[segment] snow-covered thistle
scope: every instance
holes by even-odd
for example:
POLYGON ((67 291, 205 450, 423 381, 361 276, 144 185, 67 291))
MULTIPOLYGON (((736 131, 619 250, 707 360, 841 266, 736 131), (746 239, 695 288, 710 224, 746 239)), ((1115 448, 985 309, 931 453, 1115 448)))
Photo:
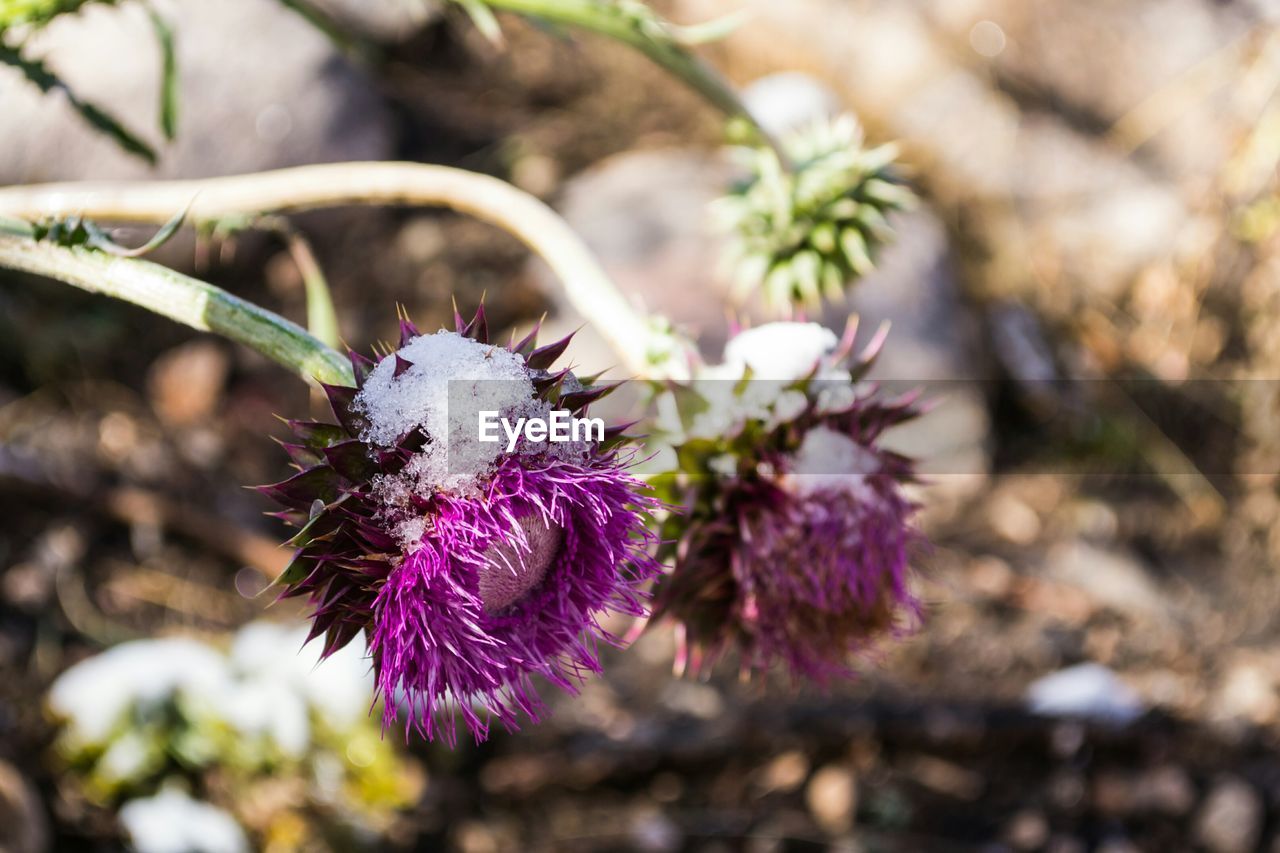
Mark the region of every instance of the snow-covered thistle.
POLYGON ((913 462, 880 446, 881 432, 918 414, 912 398, 884 400, 872 389, 858 391, 854 383, 868 370, 881 337, 857 359, 851 359, 852 327, 843 340, 816 324, 776 323, 746 331, 729 343, 724 364, 704 370, 699 381, 675 391, 680 414, 673 446, 677 469, 654 480, 666 501, 687 506, 686 514, 670 515, 663 529, 663 555, 674 567, 655 588, 654 617, 674 620, 680 642, 676 670, 700 672, 728 651, 737 650, 744 673, 782 666, 793 675, 821 682, 852 673, 857 654, 914 623, 920 607, 909 585, 909 558, 919 537, 910 520, 915 508, 902 489, 913 477, 913 462))
POLYGON ((504 442, 480 442, 469 414, 495 409, 513 417, 564 410, 577 414, 612 388, 581 382, 569 370, 550 371, 569 339, 535 349, 534 334, 508 347, 489 345, 483 308, 472 322, 426 336, 402 319, 400 347, 377 362, 352 354, 357 388, 325 386, 338 423, 290 422, 300 443, 285 445, 301 472, 262 491, 290 508, 280 516, 299 527, 296 558, 281 580, 284 596, 308 595, 315 605, 313 635, 324 634, 326 651, 339 648, 361 632, 367 632, 387 726, 396 720, 400 701, 408 706, 408 727, 455 742, 455 709, 478 740, 487 736, 491 717, 513 730, 522 711, 536 722, 543 709, 531 680, 536 674, 571 692, 586 675, 600 671, 595 642, 614 640, 597 622, 608 611, 641 616, 645 611, 641 586, 659 571, 649 551, 648 513, 657 505, 628 469, 630 456, 620 429, 608 430, 604 442, 529 443, 507 452, 504 442))

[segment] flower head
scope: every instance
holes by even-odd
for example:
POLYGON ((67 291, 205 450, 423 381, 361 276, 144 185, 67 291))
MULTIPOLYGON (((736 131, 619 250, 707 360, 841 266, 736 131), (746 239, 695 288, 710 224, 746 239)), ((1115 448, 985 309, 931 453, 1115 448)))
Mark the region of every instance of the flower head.
POLYGON ((676 668, 699 670, 732 649, 738 652, 744 671, 764 671, 779 663, 795 675, 821 682, 851 673, 856 656, 909 625, 918 614, 918 604, 909 587, 909 556, 919 537, 910 521, 915 508, 902 489, 913 477, 911 460, 879 446, 881 432, 918 414, 912 398, 883 400, 872 390, 858 393, 853 383, 867 371, 881 337, 857 360, 851 360, 852 327, 842 341, 814 324, 778 323, 745 332, 728 345, 726 364, 711 369, 678 395, 688 412, 674 447, 679 469, 655 479, 665 499, 689 505, 689 515, 669 517, 663 531, 665 555, 675 566, 655 587, 655 616, 675 620, 681 644, 676 668), (756 344, 767 344, 781 374, 754 367, 756 344), (801 356, 808 358, 802 370, 795 369, 801 356))
POLYGON ((290 422, 300 443, 285 445, 301 472, 262 491, 290 508, 280 516, 302 528, 292 541, 298 553, 280 580, 284 596, 308 595, 315 606, 313 636, 325 635, 325 651, 336 650, 362 631, 368 635, 386 726, 398 719, 397 698, 408 707, 406 726, 455 742, 455 708, 478 740, 486 737, 491 717, 512 730, 523 712, 536 722, 543 709, 531 679, 537 675, 571 692, 586 675, 600 671, 595 642, 614 640, 597 621, 609 611, 643 615, 641 585, 659 571, 649 552, 648 513, 657 505, 628 471, 629 457, 620 429, 606 430, 601 441, 483 441, 476 431, 476 411, 492 410, 514 419, 563 410, 576 415, 612 388, 578 380, 569 370, 549 371, 569 339, 535 349, 534 334, 508 347, 490 346, 482 308, 471 323, 426 336, 402 319, 400 347, 376 363, 353 353, 356 388, 326 387, 338 423, 290 422))
POLYGON ((876 248, 892 236, 885 213, 910 206, 914 198, 891 168, 898 152, 894 145, 864 149, 862 128, 850 114, 830 120, 821 120, 784 140, 793 168, 785 168, 777 152, 769 148, 743 148, 741 154, 749 176, 717 203, 717 212, 732 239, 727 259, 735 269, 736 295, 742 299, 761 286, 767 306, 786 315, 794 302, 816 311, 823 298, 839 299, 848 283, 871 272, 876 248))

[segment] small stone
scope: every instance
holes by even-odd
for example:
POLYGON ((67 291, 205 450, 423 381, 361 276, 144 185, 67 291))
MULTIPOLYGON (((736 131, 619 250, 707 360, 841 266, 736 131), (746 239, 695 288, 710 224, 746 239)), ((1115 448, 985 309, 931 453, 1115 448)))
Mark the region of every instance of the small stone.
POLYGON ((760 770, 758 785, 761 793, 787 793, 796 789, 803 783, 810 769, 808 758, 799 750, 790 750, 777 756, 760 770))
POLYGON ((1023 810, 1014 815, 1006 825, 1002 835, 1005 841, 1016 850, 1028 850, 1039 849, 1044 846, 1049 836, 1049 825, 1044 815, 1036 810, 1023 810))
POLYGON ((189 426, 205 420, 214 414, 222 397, 229 369, 229 362, 225 351, 217 344, 204 340, 196 340, 176 347, 163 354, 153 363, 148 376, 148 388, 153 408, 161 419, 171 426, 189 426))
POLYGON ((1259 660, 1243 659, 1231 663, 1213 696, 1211 707, 1212 716, 1222 720, 1242 720, 1257 724, 1265 724, 1273 720, 1280 711, 1280 697, 1276 689, 1276 680, 1271 672, 1259 660))
POLYGON ((1033 509, 1024 502, 1006 492, 999 492, 990 502, 987 507, 987 514, 992 530, 1004 539, 1016 545, 1030 545, 1040 536, 1042 525, 1039 517, 1033 509))
POLYGON ((815 773, 806 789, 806 804, 815 821, 826 831, 836 834, 847 832, 854 824, 857 806, 857 785, 855 775, 846 768, 834 764, 824 766, 815 773))
POLYGON ((1249 785, 1236 777, 1225 777, 1217 782, 1206 797, 1195 820, 1195 838, 1212 853, 1246 853, 1255 849, 1259 840, 1264 816, 1264 808, 1259 794, 1249 785))
POLYGON ((725 710, 724 701, 719 691, 711 685, 681 680, 670 683, 664 690, 661 697, 662 704, 670 710, 704 720, 713 720, 722 716, 725 710))
POLYGON ((1117 551, 1105 550, 1081 540, 1054 546, 1047 558, 1046 573, 1049 578, 1079 588, 1100 604, 1122 614, 1141 616, 1165 616, 1167 609, 1163 595, 1144 566, 1133 557, 1117 551))
POLYGON ((995 556, 983 556, 974 560, 969 569, 969 582, 972 589, 985 597, 998 599, 1004 597, 1011 591, 1015 578, 1014 572, 1007 562, 995 556))
POLYGON ((923 786, 939 793, 961 800, 976 800, 982 793, 985 787, 984 779, 980 774, 943 759, 927 755, 919 755, 906 762, 904 769, 918 782, 923 786))
POLYGON ((1098 774, 1093 783, 1093 800, 1096 807, 1101 813, 1111 816, 1124 816, 1133 811, 1138 801, 1138 791, 1132 776, 1112 771, 1103 771, 1098 774))
POLYGON ((645 810, 633 817, 630 829, 630 836, 635 849, 649 853, 666 853, 680 849, 682 838, 679 828, 670 818, 655 810, 645 810))
POLYGON ((1143 806, 1154 811, 1174 816, 1183 815, 1190 811, 1195 803, 1196 791, 1191 779, 1183 769, 1174 765, 1167 765, 1149 770, 1140 777, 1137 783, 1138 795, 1143 806))

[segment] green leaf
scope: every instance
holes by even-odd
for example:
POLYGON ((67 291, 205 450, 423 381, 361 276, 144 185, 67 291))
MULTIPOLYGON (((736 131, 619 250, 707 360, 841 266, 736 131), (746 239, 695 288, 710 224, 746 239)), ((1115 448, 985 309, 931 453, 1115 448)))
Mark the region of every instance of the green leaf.
POLYGON ((119 257, 135 258, 144 256, 155 250, 171 239, 185 221, 187 208, 176 214, 167 222, 143 245, 132 249, 121 246, 112 240, 110 236, 93 222, 86 220, 81 223, 87 234, 85 245, 119 257))
POLYGON ((852 226, 845 229, 841 235, 841 246, 850 267, 857 275, 864 275, 873 268, 873 264, 866 240, 858 228, 852 226))
MULTIPOLYGON (((60 15, 73 13, 94 0, 0 0, 0 29, 22 25, 32 25, 38 27, 45 25, 60 15)), ((116 0, 97 0, 97 2, 114 3, 116 0)))
POLYGON ((303 580, 316 568, 318 561, 314 556, 306 555, 304 551, 300 549, 285 569, 266 587, 258 593, 256 597, 280 588, 292 586, 303 580))
POLYGON ((153 8, 148 8, 148 14, 160 48, 162 63, 159 114, 159 123, 166 140, 172 140, 176 137, 178 118, 178 77, 174 34, 170 24, 153 8))
POLYGON ((92 103, 82 100, 59 78, 39 60, 26 59, 16 50, 0 43, 0 64, 8 65, 20 71, 26 79, 47 94, 57 91, 64 92, 71 106, 93 127, 113 138, 122 149, 145 160, 152 165, 156 164, 157 156, 151 147, 112 116, 92 103))

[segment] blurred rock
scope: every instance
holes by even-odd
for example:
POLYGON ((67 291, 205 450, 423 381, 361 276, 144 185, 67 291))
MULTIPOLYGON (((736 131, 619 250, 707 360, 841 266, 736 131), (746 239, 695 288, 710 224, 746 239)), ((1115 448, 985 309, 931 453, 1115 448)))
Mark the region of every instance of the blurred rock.
POLYGON ((681 849, 682 837, 679 828, 673 820, 656 810, 646 809, 632 817, 629 836, 636 849, 648 853, 664 853, 681 849))
POLYGON ((670 682, 662 692, 661 702, 666 707, 675 712, 706 720, 719 718, 724 712, 724 702, 718 690, 712 686, 691 681, 677 679, 670 682))
POLYGON ((1257 724, 1266 724, 1274 720, 1280 709, 1280 700, 1274 671, 1266 665, 1266 660, 1246 655, 1240 655, 1228 665, 1211 697, 1209 711, 1213 718, 1226 721, 1234 720, 1257 724))
POLYGON ((754 81, 742 90, 741 98, 754 118, 772 135, 781 138, 814 122, 837 114, 841 109, 840 97, 827 85, 811 75, 794 71, 769 74, 754 81))
POLYGON ((1033 850, 1041 848, 1049 838, 1049 825, 1043 814, 1034 810, 1024 810, 1014 815, 1006 825, 1002 835, 1008 844, 1016 850, 1033 850))
MULTIPOLYGON (((723 192, 730 179, 730 168, 720 157, 701 151, 668 149, 635 151, 616 155, 567 181, 558 209, 586 243, 624 294, 648 311, 658 313, 691 330, 704 345, 718 352, 727 335, 725 296, 714 285, 721 244, 709 221, 708 205, 723 192)), ((575 337, 574 359, 588 374, 616 366, 619 359, 590 325, 575 337)), ((558 308, 543 332, 547 341, 577 328, 581 321, 546 268, 538 263, 539 277, 558 308)))
POLYGON ((891 382, 892 391, 905 392, 920 386, 936 407, 928 416, 894 429, 886 437, 886 445, 923 460, 921 470, 943 488, 956 487, 967 493, 989 471, 989 427, 982 380, 988 375, 981 356, 977 322, 963 302, 955 270, 956 262, 943 224, 933 212, 925 208, 895 218, 896 238, 880 253, 876 270, 852 288, 847 306, 831 305, 823 315, 828 326, 839 331, 851 311, 859 315, 860 336, 865 340, 884 322, 892 323, 892 330, 869 378, 891 382))
POLYGON ((1195 838, 1211 853, 1246 853, 1255 849, 1259 840, 1265 814, 1261 797, 1252 787, 1238 778, 1226 777, 1216 783, 1204 800, 1195 822, 1195 838))
POLYGON ((858 797, 856 777, 849 769, 833 764, 819 769, 810 780, 805 792, 806 805, 816 821, 826 832, 837 833, 846 832, 852 827, 856 817, 858 797))
POLYGON ((52 598, 59 573, 72 569, 84 558, 87 546, 84 535, 71 524, 54 526, 40 533, 33 542, 29 559, 8 566, 0 577, 0 594, 7 603, 27 612, 36 612, 52 598))
POLYGON ((1117 156, 1107 142, 1087 137, 1055 119, 1031 114, 1023 120, 1015 149, 1009 155, 1014 166, 1008 190, 1018 202, 1036 241, 1060 256, 1064 271, 1082 286, 1107 298, 1117 298, 1130 277, 1146 263, 1166 256, 1178 246, 1177 235, 1191 218, 1174 185, 1153 180, 1140 166, 1117 156))
POLYGON ((1229 115, 1229 98, 1219 96, 1216 87, 1206 87, 1206 77, 1193 78, 1193 71, 1215 62, 1230 65, 1236 61, 1230 48, 1254 23, 1236 4, 1209 3, 1202 0, 1137 0, 1119 4, 1103 0, 1087 0, 1061 5, 1050 0, 986 0, 968 5, 978 14, 999 21, 1011 45, 993 61, 998 73, 1008 75, 1043 98, 1055 98, 1075 111, 1109 123, 1123 120, 1145 109, 1151 120, 1139 125, 1152 137, 1150 147, 1170 165, 1181 170, 1215 171, 1229 154, 1232 142, 1223 120, 1229 115), (1156 110, 1147 99, 1164 98, 1156 110))
POLYGON ((110 8, 92 5, 79 14, 62 17, 30 40, 28 53, 44 58, 81 98, 98 104, 156 147, 161 159, 155 168, 121 151, 114 141, 88 126, 60 95, 44 96, 9 68, 0 69, 0 151, 0 185, 52 180, 214 176, 318 162, 384 159, 392 153, 389 117, 370 80, 345 60, 323 34, 274 0, 223 0, 217 3, 189 3, 166 0, 155 4, 175 29, 181 85, 178 136, 172 143, 162 143, 157 121, 159 58, 146 8, 132 3, 110 8))
POLYGON ((1161 616, 1168 612, 1164 597, 1143 566, 1131 557, 1118 552, 1100 549, 1082 540, 1053 546, 1046 559, 1045 574, 1053 580, 1074 586, 1084 591, 1095 601, 1120 613, 1135 616, 1161 616))
POLYGON ((903 769, 920 784, 939 793, 961 800, 976 800, 985 789, 985 782, 981 774, 940 758, 921 754, 913 757, 905 763, 903 769))
POLYGON ((1087 719, 1124 726, 1132 722, 1145 712, 1140 698, 1108 669, 1098 664, 1086 663, 1064 669, 1038 679, 1027 688, 1026 697, 1028 708, 1036 714, 1087 719))
POLYGON ((41 853, 49 848, 49 830, 37 794, 16 769, 7 763, 0 761, 0 849, 6 853, 41 853))
POLYGON ((189 426, 204 421, 214 414, 220 402, 229 370, 229 361, 223 348, 209 340, 197 339, 172 348, 153 362, 148 374, 148 388, 153 408, 161 419, 171 426, 189 426))
MULTIPOLYGON (((1025 106, 995 85, 988 73, 961 59, 931 16, 965 16, 956 7, 1005 9, 1008 3, 908 4, 884 0, 852 5, 841 0, 799 0, 786 4, 758 0, 682 0, 679 17, 703 20, 746 7, 753 17, 721 44, 729 69, 746 78, 777 69, 802 67, 835 89, 878 136, 903 140, 913 163, 928 164, 930 191, 945 205, 976 203, 985 215, 966 221, 966 228, 992 250, 993 257, 985 287, 992 292, 1021 290, 1046 273, 1103 294, 1112 294, 1142 265, 1167 255, 1179 244, 1175 238, 1187 219, 1176 187, 1150 175, 1114 146, 1081 129, 1068 100, 1056 116, 1052 98, 1025 106)), ((1091 59, 1074 63, 1081 73, 1116 73, 1106 57, 1098 57, 1096 41, 1082 40, 1071 48, 1091 59)), ((1157 1, 1132 14, 1132 4, 1109 4, 1117 14, 1157 19, 1157 1)), ((1055 27, 1042 27, 1048 10, 1025 15, 1028 25, 1057 36, 1055 27)), ((1027 63, 1037 63, 1037 54, 1028 52, 1027 63)), ((1165 67, 1185 67, 1182 58, 1165 67)), ((1207 125, 1199 136, 1215 132, 1207 125)))
POLYGON ((1196 794, 1195 786, 1185 770, 1178 766, 1170 764, 1146 770, 1136 781, 1137 797, 1142 806, 1156 812, 1172 816, 1180 816, 1188 813, 1195 804, 1196 794))
POLYGON ((790 750, 777 756, 759 771, 757 785, 762 794, 777 792, 787 793, 799 787, 804 781, 810 767, 808 759, 805 754, 797 750, 790 750))

